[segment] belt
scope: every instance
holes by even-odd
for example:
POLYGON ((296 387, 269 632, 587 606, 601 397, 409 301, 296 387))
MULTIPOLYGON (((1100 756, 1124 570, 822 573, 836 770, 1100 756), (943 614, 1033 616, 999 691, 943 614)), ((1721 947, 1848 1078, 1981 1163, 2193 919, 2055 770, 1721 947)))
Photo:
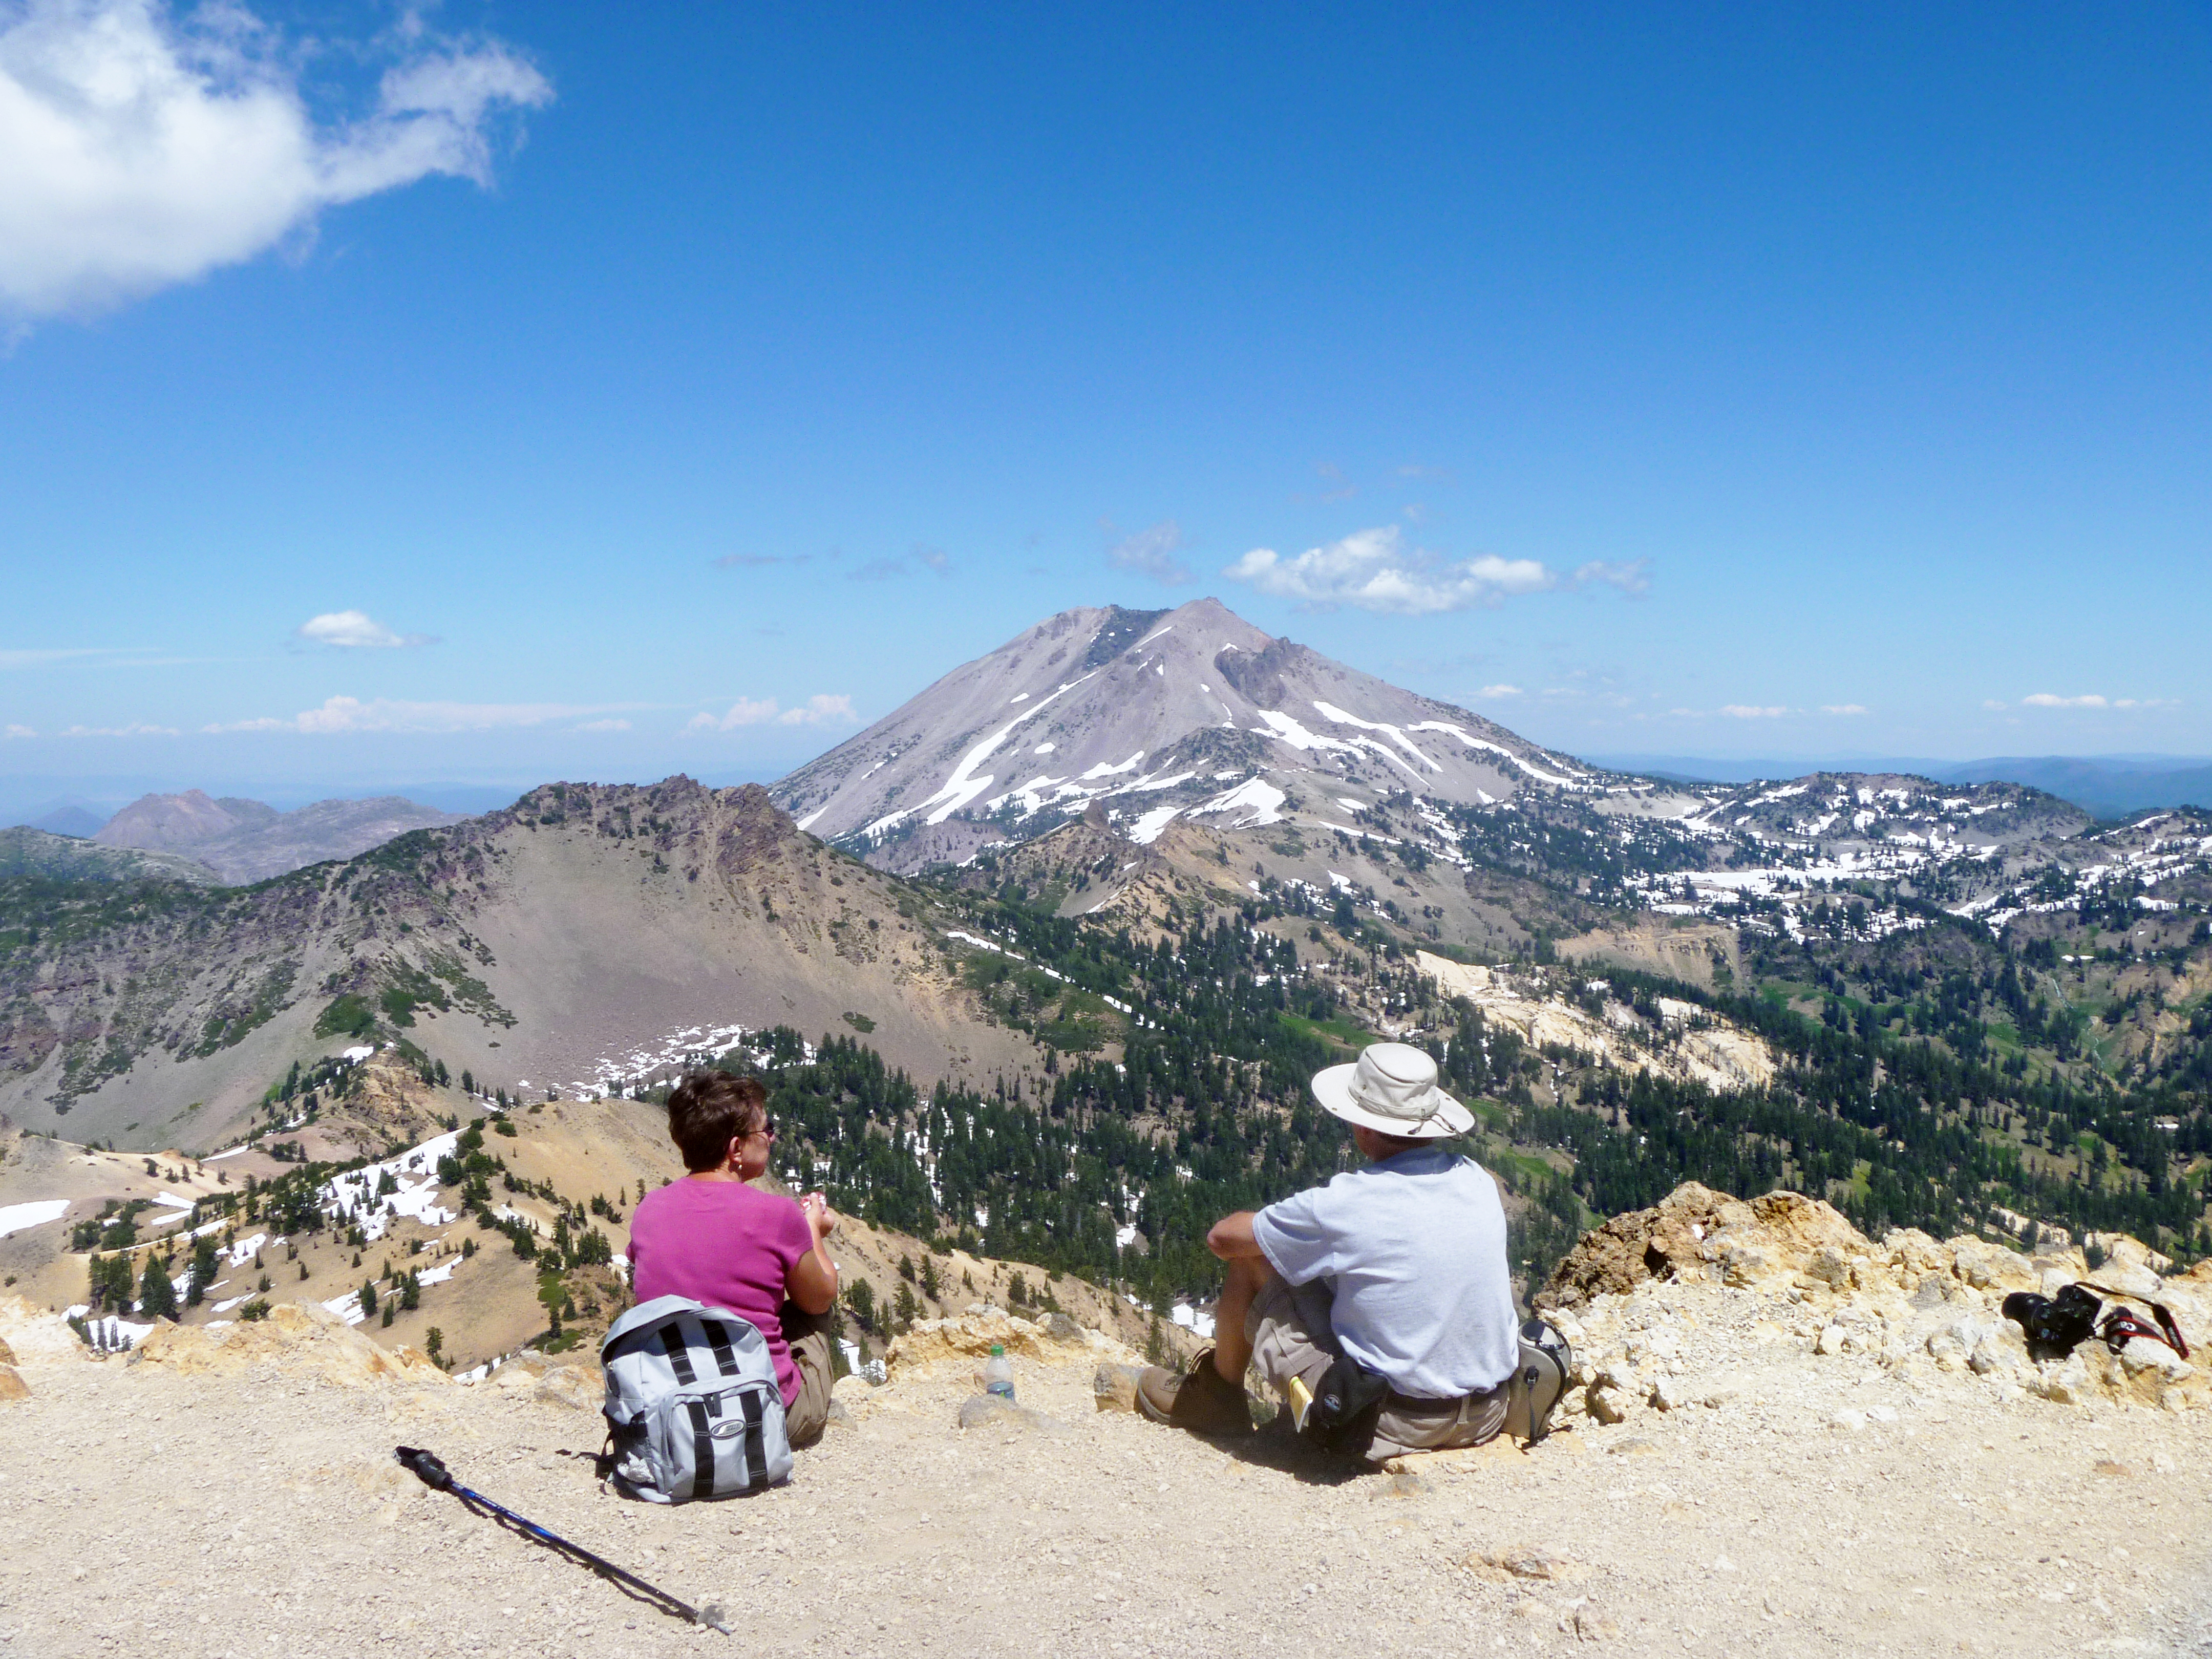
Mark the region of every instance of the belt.
POLYGON ((1446 1399, 1407 1395, 1393 1386, 1385 1400, 1385 1408, 1413 1417, 1444 1417, 1459 1415, 1470 1403, 1487 1401, 1509 1390, 1510 1378, 1489 1389, 1446 1399))

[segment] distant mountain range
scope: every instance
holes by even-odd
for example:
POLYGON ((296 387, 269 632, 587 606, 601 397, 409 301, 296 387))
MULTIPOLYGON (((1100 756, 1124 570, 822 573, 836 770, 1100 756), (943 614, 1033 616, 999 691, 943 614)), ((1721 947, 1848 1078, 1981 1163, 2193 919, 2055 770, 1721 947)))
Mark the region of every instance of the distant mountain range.
POLYGON ((90 838, 101 846, 181 854, 212 869, 227 885, 246 885, 324 860, 355 856, 413 830, 459 823, 460 817, 398 797, 321 801, 286 814, 260 801, 234 798, 213 799, 198 789, 178 794, 148 794, 118 813, 90 838))
POLYGON ((1681 756, 1641 754, 1592 757, 1595 762, 1613 769, 1682 781, 1730 783, 1793 779, 1814 771, 1914 775, 1947 784, 2016 783, 2058 796, 2104 819, 2118 819, 2144 811, 2185 806, 2212 807, 2212 762, 2172 757, 1996 757, 1963 762, 1905 757, 1843 757, 1814 763, 1802 759, 1753 758, 1741 760, 1681 756))

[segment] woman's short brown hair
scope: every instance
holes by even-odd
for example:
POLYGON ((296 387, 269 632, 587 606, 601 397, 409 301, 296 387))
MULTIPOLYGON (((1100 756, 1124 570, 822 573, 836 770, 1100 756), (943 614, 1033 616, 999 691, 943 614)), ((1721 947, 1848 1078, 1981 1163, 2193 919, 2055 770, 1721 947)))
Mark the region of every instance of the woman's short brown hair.
POLYGON ((724 1162, 731 1140, 758 1131, 766 1121, 766 1091, 758 1077, 738 1076, 719 1071, 700 1071, 687 1074, 672 1091, 667 1103, 670 1133, 690 1170, 712 1170, 724 1162))

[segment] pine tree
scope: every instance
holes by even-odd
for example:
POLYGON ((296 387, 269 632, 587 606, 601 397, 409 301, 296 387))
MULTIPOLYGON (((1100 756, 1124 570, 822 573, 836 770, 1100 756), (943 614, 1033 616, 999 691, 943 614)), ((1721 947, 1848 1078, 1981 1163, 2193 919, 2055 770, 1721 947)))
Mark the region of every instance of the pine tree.
POLYGON ((365 1316, 375 1315, 377 1310, 377 1296, 374 1282, 365 1279, 361 1287, 360 1293, 361 1307, 365 1316))
POLYGON ((175 1319, 178 1307, 173 1282, 163 1262, 149 1255, 139 1291, 140 1310, 149 1316, 175 1319))

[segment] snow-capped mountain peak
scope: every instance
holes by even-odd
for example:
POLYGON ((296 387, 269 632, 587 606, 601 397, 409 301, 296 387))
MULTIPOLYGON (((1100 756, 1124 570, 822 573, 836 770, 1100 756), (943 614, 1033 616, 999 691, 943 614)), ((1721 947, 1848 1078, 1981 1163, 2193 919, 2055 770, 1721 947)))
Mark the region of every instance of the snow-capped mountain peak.
POLYGON ((1576 791, 1600 787, 1596 775, 1466 710, 1402 690, 1255 629, 1210 597, 1165 611, 1083 607, 1051 617, 988 655, 954 670, 889 716, 775 786, 773 793, 805 829, 897 870, 966 857, 989 842, 1028 838, 1097 805, 1136 839, 1147 839, 1176 815, 1217 816, 1216 822, 1261 823, 1297 791, 1363 803, 1396 790, 1469 804, 1502 800, 1527 787, 1576 791))

